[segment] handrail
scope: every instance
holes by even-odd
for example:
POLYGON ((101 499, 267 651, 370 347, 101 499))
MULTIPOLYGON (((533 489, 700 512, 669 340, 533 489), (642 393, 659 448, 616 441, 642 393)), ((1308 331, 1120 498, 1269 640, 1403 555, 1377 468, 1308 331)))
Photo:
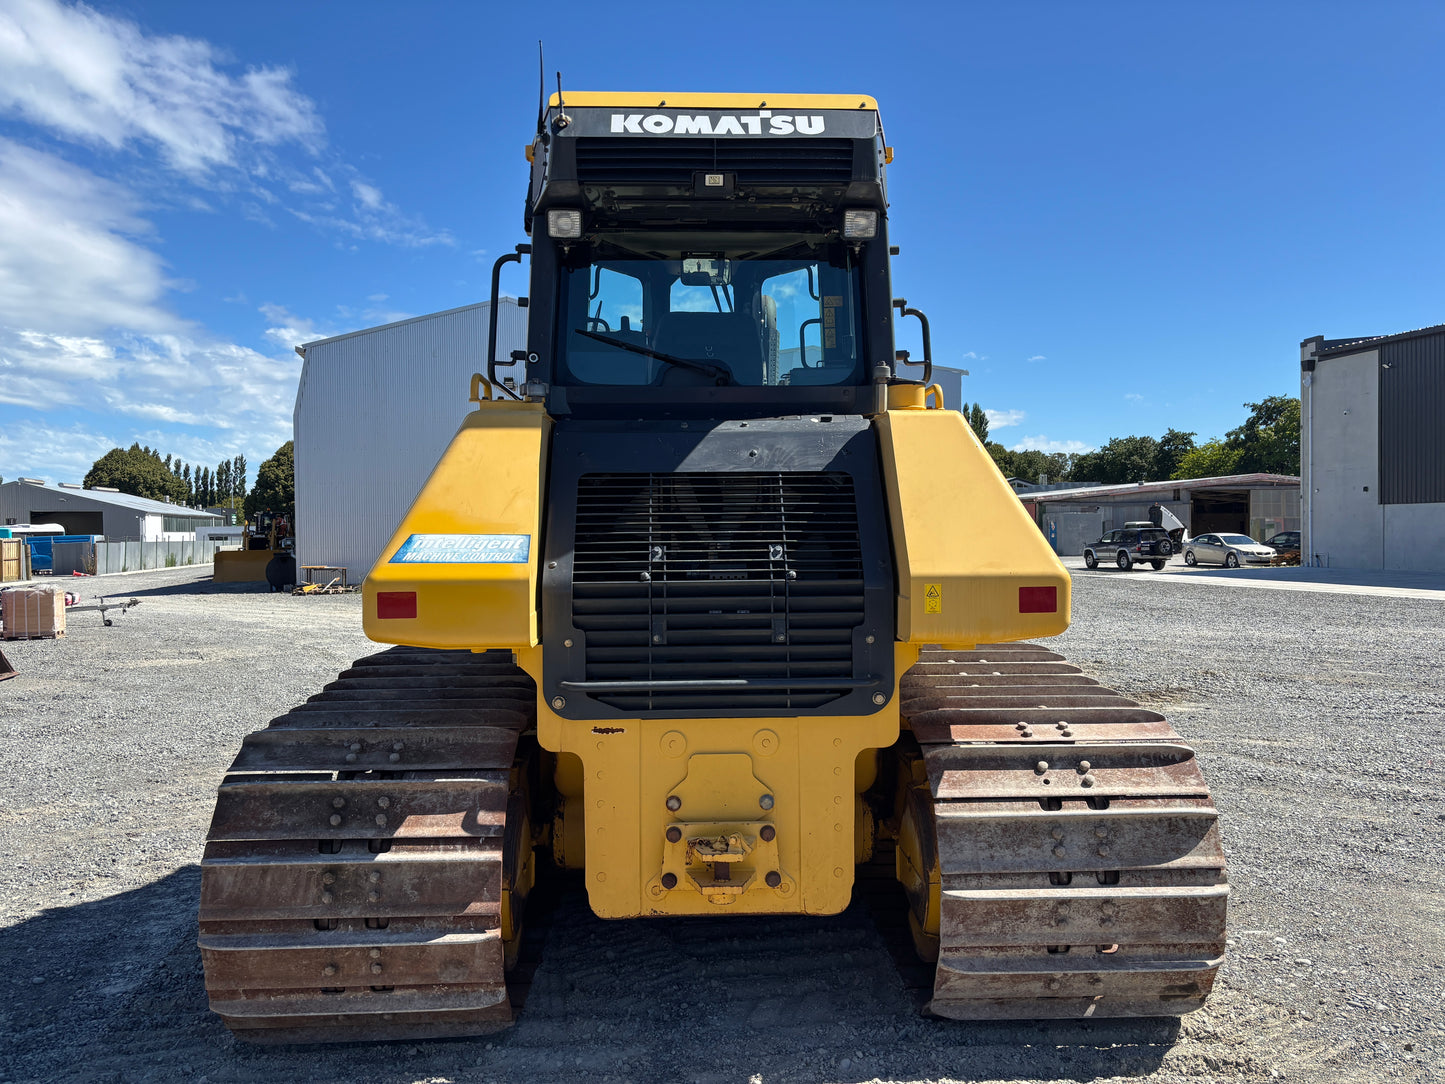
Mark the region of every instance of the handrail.
POLYGON ((922 334, 924 358, 923 362, 913 362, 904 357, 900 359, 906 364, 915 365, 921 364, 924 368, 921 383, 926 386, 931 383, 932 365, 931 358, 932 354, 929 322, 925 314, 920 310, 907 307, 906 299, 896 297, 891 304, 898 309, 902 317, 914 316, 920 321, 922 334))
MULTIPOLYGON (((812 318, 802 322, 799 327, 799 358, 801 366, 805 368, 811 367, 807 364, 806 356, 806 351, 805 332, 808 325, 817 324, 821 325, 821 318, 812 318)), ((822 364, 822 358, 818 364, 822 364)))
POLYGON ((479 404, 493 399, 494 384, 480 373, 474 373, 471 378, 471 386, 469 402, 479 404), (482 395, 483 386, 485 386, 485 395, 482 395))
POLYGON ((495 352, 496 346, 501 272, 504 265, 510 262, 520 263, 522 255, 531 255, 531 245, 518 244, 513 253, 504 254, 495 261, 492 271, 490 316, 488 338, 486 373, 486 378, 494 388, 502 388, 514 399, 520 400, 520 396, 497 379, 495 352))

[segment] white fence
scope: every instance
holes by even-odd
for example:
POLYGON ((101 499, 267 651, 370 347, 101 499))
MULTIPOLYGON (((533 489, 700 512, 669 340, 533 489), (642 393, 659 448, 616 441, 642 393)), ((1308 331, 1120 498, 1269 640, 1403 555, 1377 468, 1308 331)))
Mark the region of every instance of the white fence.
POLYGON ((98 575, 113 573, 213 563, 215 553, 222 549, 236 549, 236 544, 227 542, 186 540, 165 542, 97 542, 94 547, 94 573, 98 575))

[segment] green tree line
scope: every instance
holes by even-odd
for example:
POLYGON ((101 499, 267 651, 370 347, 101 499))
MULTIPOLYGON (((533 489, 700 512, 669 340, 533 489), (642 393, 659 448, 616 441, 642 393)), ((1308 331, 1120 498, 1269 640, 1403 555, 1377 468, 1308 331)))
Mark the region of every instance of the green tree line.
POLYGON ((84 486, 110 486, 124 493, 194 507, 226 507, 242 509, 249 520, 260 510, 287 515, 294 523, 294 444, 288 440, 258 468, 254 487, 248 488, 248 464, 244 454, 222 461, 213 467, 189 464, 171 455, 161 456, 155 449, 135 443, 129 449, 113 448, 96 460, 84 478, 84 486))
POLYGON ((1196 444, 1196 433, 1169 428, 1162 437, 1144 436, 1113 437, 1097 450, 1077 455, 1029 450, 1013 451, 988 440, 988 419, 979 404, 964 404, 963 413, 1003 474, 1034 482, 1043 474, 1052 482, 1118 484, 1173 479, 1178 480, 1249 473, 1300 474, 1300 407, 1298 398, 1271 395, 1258 403, 1243 404, 1249 413, 1244 422, 1221 437, 1196 444))

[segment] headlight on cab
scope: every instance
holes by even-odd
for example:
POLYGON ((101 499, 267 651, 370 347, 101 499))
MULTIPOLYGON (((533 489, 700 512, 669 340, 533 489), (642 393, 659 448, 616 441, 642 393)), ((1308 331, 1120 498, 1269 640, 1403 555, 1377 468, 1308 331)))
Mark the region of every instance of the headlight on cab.
POLYGON ((575 239, 580 237, 582 232, 582 212, 578 209, 548 209, 548 235, 555 239, 575 239))
POLYGON ((855 240, 863 240, 875 238, 877 234, 878 214, 877 210, 846 210, 844 214, 843 235, 846 239, 855 240))

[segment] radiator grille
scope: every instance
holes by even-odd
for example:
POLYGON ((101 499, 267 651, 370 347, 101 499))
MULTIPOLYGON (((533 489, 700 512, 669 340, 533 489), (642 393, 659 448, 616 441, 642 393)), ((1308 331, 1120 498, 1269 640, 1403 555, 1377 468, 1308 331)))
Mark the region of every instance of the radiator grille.
POLYGON ((854 675, 853 630, 864 621, 863 571, 853 479, 845 473, 739 473, 591 474, 579 479, 572 591, 573 623, 585 635, 585 681, 623 683, 751 679, 751 688, 680 688, 589 692, 601 702, 626 711, 713 709, 815 709, 849 692, 854 675))
POLYGON ((576 147, 577 176, 580 183, 692 185, 696 172, 734 172, 740 185, 847 183, 852 179, 853 141, 846 139, 812 138, 805 140, 763 139, 711 139, 705 137, 674 139, 580 137, 576 147))

